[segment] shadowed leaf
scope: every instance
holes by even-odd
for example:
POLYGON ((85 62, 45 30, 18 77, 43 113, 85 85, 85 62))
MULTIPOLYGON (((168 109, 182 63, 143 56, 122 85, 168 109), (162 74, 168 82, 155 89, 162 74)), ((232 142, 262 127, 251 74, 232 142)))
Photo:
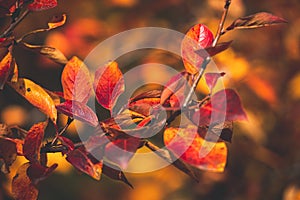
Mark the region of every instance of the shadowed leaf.
POLYGON ((0 138, 0 159, 3 159, 2 167, 0 163, 1 171, 4 173, 9 173, 9 168, 13 163, 16 159, 17 155, 17 151, 16 144, 12 141, 8 140, 4 138, 0 138))
POLYGON ((212 46, 202 49, 196 50, 195 52, 201 57, 207 57, 207 55, 211 56, 211 57, 227 49, 228 49, 232 42, 233 41, 229 41, 229 42, 220 43, 213 47, 212 46))
POLYGON ((209 127, 203 126, 199 126, 198 128, 198 132, 199 136, 200 136, 207 141, 213 141, 211 142, 222 141, 231 142, 233 131, 233 122, 229 121, 225 121, 224 123, 211 123, 209 127))
POLYGON ((44 137, 44 131, 47 125, 47 123, 45 122, 44 122, 33 125, 28 132, 25 139, 23 147, 23 151, 24 155, 30 162, 35 163, 39 161, 40 157, 40 151, 42 143, 42 141, 44 137))
POLYGON ((36 185, 41 181, 47 178, 58 166, 58 164, 54 164, 49 167, 46 167, 41 165, 37 163, 29 163, 32 164, 28 167, 27 172, 27 174, 33 184, 36 185))
POLYGON ((286 23, 288 22, 284 19, 280 17, 274 15, 270 13, 265 12, 261 12, 255 14, 243 17, 241 17, 235 20, 231 25, 226 28, 226 32, 227 31, 235 29, 242 29, 257 28, 267 26, 274 25, 282 23, 286 23))
POLYGON ((195 51, 195 50, 204 49, 212 45, 213 40, 214 38, 212 33, 205 25, 201 24, 198 24, 194 26, 186 33, 186 35, 183 40, 181 46, 181 53, 183 60, 184 66, 187 72, 192 74, 196 74, 201 66, 203 62, 204 58, 208 56, 208 54, 203 57, 199 56, 195 51))
POLYGON ((127 179, 125 175, 118 166, 117 166, 110 164, 104 163, 103 168, 103 174, 104 174, 112 179, 124 182, 126 184, 132 188, 133 188, 133 186, 127 179))
POLYGON ((119 68, 117 63, 115 62, 111 62, 106 65, 107 66, 102 66, 96 71, 95 76, 94 84, 94 88, 96 95, 97 100, 101 106, 102 105, 105 108, 111 111, 116 102, 119 96, 123 93, 125 89, 124 80, 122 73, 119 68))
POLYGON ((57 110, 62 113, 68 116, 81 121, 85 122, 94 127, 98 125, 98 120, 97 116, 91 108, 84 104, 76 101, 67 100, 67 101, 58 105, 56 105, 57 110))
POLYGON ((90 96, 92 93, 92 84, 88 69, 84 63, 78 58, 75 55, 66 65, 63 70, 61 80, 63 88, 64 94, 64 98, 68 100, 74 100, 86 104, 90 96))
POLYGON ((10 86, 14 89, 28 101, 34 106, 36 107, 50 118, 53 123, 56 124, 57 115, 57 111, 55 107, 55 105, 52 99, 44 89, 40 86, 28 79, 23 78, 19 78, 17 83, 9 83, 10 86))

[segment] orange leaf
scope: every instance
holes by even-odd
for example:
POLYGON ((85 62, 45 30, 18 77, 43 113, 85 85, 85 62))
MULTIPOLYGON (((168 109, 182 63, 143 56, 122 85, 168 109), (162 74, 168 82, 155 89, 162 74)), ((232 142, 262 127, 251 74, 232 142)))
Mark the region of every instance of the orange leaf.
POLYGON ((187 33, 182 42, 181 47, 181 53, 183 60, 184 65, 187 72, 192 74, 196 74, 201 66, 204 59, 204 58, 208 56, 208 54, 204 57, 199 56, 195 51, 201 49, 211 46, 212 43, 214 38, 212 33, 205 25, 201 24, 196 24, 198 25, 193 26, 187 33))
POLYGON ((225 168, 227 156, 227 148, 224 142, 210 142, 206 141, 199 136, 197 132, 198 127, 194 126, 189 126, 186 128, 167 128, 164 133, 164 142, 168 149, 173 152, 183 160, 188 163, 200 169, 217 172, 222 172, 225 168))
POLYGON ((57 5, 57 0, 34 0, 33 3, 32 3, 28 5, 28 9, 31 11, 40 11, 45 10, 56 7, 57 5))
POLYGON ((39 161, 40 157, 40 151, 42 143, 42 141, 44 137, 44 131, 47 125, 47 123, 45 122, 44 122, 33 125, 28 132, 25 139, 23 147, 23 151, 24 155, 30 162, 34 163, 39 161))
POLYGON ((49 22, 48 23, 48 27, 49 29, 53 29, 64 25, 66 21, 67 17, 66 18, 66 14, 61 15, 63 16, 54 16, 52 20, 49 22))
POLYGON ((36 107, 50 118, 53 123, 56 124, 57 114, 57 110, 56 110, 54 102, 47 92, 40 86, 28 79, 22 78, 18 79, 18 82, 8 84, 14 89, 28 101, 34 106, 36 107))
POLYGON ((3 89, 4 85, 8 79, 8 78, 10 74, 13 69, 14 65, 12 68, 12 63, 13 59, 11 54, 9 51, 1 61, 0 64, 0 89, 3 89))
POLYGON ((64 94, 64 98, 68 100, 74 100, 86 104, 92 92, 92 85, 88 69, 84 63, 78 58, 75 55, 66 65, 63 70, 61 80, 63 88, 64 94))
POLYGON ((123 76, 116 62, 111 62, 106 65, 107 66, 102 67, 102 66, 96 71, 95 75, 94 88, 96 95, 97 101, 105 108, 111 110, 115 104, 119 96, 124 92, 125 88, 123 76))

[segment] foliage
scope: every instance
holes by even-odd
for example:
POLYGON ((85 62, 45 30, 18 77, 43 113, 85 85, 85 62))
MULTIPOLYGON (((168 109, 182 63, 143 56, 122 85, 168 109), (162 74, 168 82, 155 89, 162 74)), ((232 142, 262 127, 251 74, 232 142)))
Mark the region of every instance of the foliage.
POLYGON ((227 147, 225 142, 231 142, 232 134, 232 122, 242 120, 247 120, 247 116, 242 106, 239 96, 235 90, 229 89, 214 92, 218 80, 223 77, 225 73, 204 73, 207 66, 213 56, 229 48, 231 41, 218 43, 221 36, 231 30, 255 28, 287 22, 283 19, 265 12, 239 18, 226 28, 223 27, 231 1, 226 2, 218 30, 215 37, 208 27, 202 24, 195 25, 187 32, 181 46, 181 50, 185 71, 178 74, 170 79, 162 91, 152 90, 133 97, 118 112, 117 116, 113 116, 113 110, 119 97, 125 90, 125 85, 122 73, 115 61, 108 63, 97 70, 93 80, 84 62, 75 56, 68 60, 60 50, 47 46, 30 44, 26 42, 27 36, 49 31, 63 25, 66 21, 66 15, 54 18, 48 22, 48 28, 34 30, 18 38, 14 36, 13 31, 17 24, 23 20, 29 12, 41 11, 57 6, 57 0, 46 0, 22 1, 12 0, 0 2, 2 9, 0 15, 12 18, 11 24, 1 35, 0 87, 5 89, 5 85, 9 86, 35 107, 45 114, 49 120, 33 125, 28 132, 18 127, 8 127, 3 124, 0 134, 0 157, 1 171, 6 174, 17 156, 24 156, 29 162, 22 165, 15 176, 12 183, 12 189, 14 198, 28 200, 37 199, 38 193, 37 185, 42 180, 48 177, 56 168, 57 164, 48 166, 47 157, 49 153, 60 152, 78 170, 99 181, 102 173, 113 179, 121 181, 132 187, 121 169, 125 169, 137 150, 145 146, 162 158, 197 181, 200 179, 198 170, 206 170, 216 172, 223 172, 227 162, 227 147), (63 89, 63 93, 46 90, 31 80, 18 76, 18 68, 13 49, 20 47, 39 53, 60 64, 65 65, 62 75, 61 82, 63 89), (81 143, 76 143, 67 137, 64 133, 74 119, 80 120, 94 128, 94 134, 81 143), (95 94, 97 102, 111 112, 111 118, 101 121, 87 103, 93 92, 95 94), (205 98, 197 100, 191 98, 203 74, 210 93, 205 98), (148 138, 150 132, 157 132, 163 129, 163 141, 167 148, 162 150, 155 144, 144 138, 148 138), (173 122, 180 115, 184 115, 195 125, 188 125, 184 127, 176 127, 173 122), (45 140, 44 130, 51 124, 56 128, 50 142, 45 140), (68 120, 64 127, 58 127, 57 122, 57 112, 68 116, 68 120), (168 110, 167 118, 161 116, 162 110, 168 110), (122 149, 127 153, 120 153, 115 150, 116 146, 122 149), (91 152, 96 152, 97 158, 91 152))

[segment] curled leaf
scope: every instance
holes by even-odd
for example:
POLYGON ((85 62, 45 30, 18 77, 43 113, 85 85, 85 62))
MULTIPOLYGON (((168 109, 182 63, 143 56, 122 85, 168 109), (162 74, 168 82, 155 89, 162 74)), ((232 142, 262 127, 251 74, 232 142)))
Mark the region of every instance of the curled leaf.
POLYGON ((44 137, 44 131, 47 125, 47 123, 45 122, 44 122, 33 125, 28 132, 25 139, 23 147, 23 151, 24 155, 29 161, 33 163, 37 163, 40 159, 40 150, 42 145, 42 141, 44 137))
POLYGON ((203 62, 205 57, 209 56, 208 52, 204 57, 199 56, 195 51, 195 50, 204 49, 212 45, 213 40, 214 38, 212 33, 205 25, 201 24, 198 24, 194 26, 186 33, 186 35, 183 40, 181 46, 181 53, 183 60, 184 66, 187 72, 192 74, 196 74, 201 66, 203 62))
POLYGON ((227 157, 227 148, 224 142, 210 142, 206 141, 200 137, 197 133, 198 127, 194 126, 189 126, 186 128, 167 128, 164 133, 164 142, 169 150, 170 150, 176 155, 186 162, 200 169, 217 172, 222 172, 225 168, 227 157), (185 151, 183 153, 183 147, 185 151))
POLYGON ((87 123, 94 127, 98 125, 98 120, 97 116, 91 108, 84 104, 76 101, 67 100, 67 101, 61 104, 57 105, 56 106, 57 110, 62 113, 68 116, 79 120, 87 123))
POLYGON ((96 98, 100 105, 109 110, 113 110, 112 109, 116 102, 119 96, 123 93, 125 89, 124 80, 122 73, 119 68, 117 63, 115 62, 111 62, 106 65, 107 66, 102 66, 96 71, 95 76, 94 85, 94 89, 96 94, 96 98))
POLYGON ((28 101, 34 106, 36 107, 50 118, 53 123, 56 124, 57 115, 57 111, 55 107, 55 105, 52 99, 44 89, 40 86, 28 79, 23 78, 19 78, 17 83, 9 83, 10 86, 14 89, 28 101))
POLYGON ((72 57, 70 61, 66 64, 62 73, 61 81, 63 86, 64 98, 68 100, 74 100, 80 102, 84 104, 87 103, 88 100, 92 92, 92 85, 88 68, 87 67, 78 57, 74 56, 75 57, 72 57))
POLYGON ((67 19, 66 14, 64 14, 60 16, 54 16, 50 22, 48 22, 48 28, 49 30, 52 29, 62 26, 65 24, 66 20, 67 19))
POLYGON ((33 3, 32 3, 28 5, 28 9, 31 11, 41 11, 53 8, 57 6, 57 0, 34 0, 33 3))
POLYGON ((68 60, 63 53, 59 50, 53 47, 46 46, 40 45, 32 45, 24 42, 24 43, 21 44, 25 45, 23 46, 35 52, 45 56, 55 62, 59 64, 65 64, 69 61, 68 60))
POLYGON ((0 89, 2 90, 4 86, 4 85, 8 79, 11 72, 12 70, 13 72, 14 67, 13 63, 12 65, 13 60, 12 56, 10 52, 7 52, 7 53, 4 57, 0 62, 0 89))
POLYGON ((282 23, 286 23, 288 22, 284 19, 280 17, 274 15, 270 13, 265 12, 262 12, 243 17, 241 17, 235 20, 231 25, 226 28, 226 31, 237 29, 244 29, 257 28, 267 26, 274 25, 282 23))

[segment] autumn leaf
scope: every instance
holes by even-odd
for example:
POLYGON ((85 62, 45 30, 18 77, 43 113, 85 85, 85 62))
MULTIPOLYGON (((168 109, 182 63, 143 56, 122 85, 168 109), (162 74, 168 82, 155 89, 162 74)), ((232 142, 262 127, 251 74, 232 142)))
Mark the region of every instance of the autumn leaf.
POLYGON ((71 58, 71 59, 66 65, 63 70, 61 80, 63 88, 64 94, 64 98, 68 100, 74 100, 86 104, 92 92, 92 86, 91 79, 89 73, 89 71, 85 64, 78 58, 75 56, 71 58))
POLYGON ((14 198, 18 200, 36 200, 38 196, 38 190, 34 184, 32 182, 27 174, 27 171, 30 166, 30 163, 24 163, 18 170, 12 181, 12 193, 14 198))
POLYGON ((55 107, 55 105, 52 99, 44 89, 40 86, 28 79, 23 78, 19 78, 17 83, 9 83, 10 86, 14 89, 28 101, 34 106, 36 107, 50 118, 53 123, 56 124, 57 115, 57 111, 55 107))
POLYGON ((209 89, 210 93, 211 93, 213 89, 216 85, 217 82, 219 78, 223 77, 226 74, 223 72, 219 73, 205 73, 204 77, 205 76, 206 83, 209 89))
POLYGON ((104 174, 112 179, 124 182, 126 184, 132 188, 133 188, 133 186, 127 179, 125 175, 119 167, 115 165, 106 163, 104 161, 103 170, 103 174, 104 174))
POLYGON ((232 42, 233 41, 230 41, 228 42, 219 43, 215 46, 211 46, 197 50, 194 52, 196 53, 201 57, 207 57, 207 55, 211 56, 211 57, 229 48, 232 42))
POLYGON ((73 141, 66 137, 62 136, 58 136, 59 139, 64 146, 68 148, 67 149, 66 151, 62 151, 63 155, 64 154, 70 153, 69 152, 74 150, 75 149, 75 145, 74 145, 73 141))
POLYGON ((79 149, 75 149, 67 154, 66 160, 70 163, 77 169, 82 172, 85 173, 93 178, 97 180, 100 180, 102 171, 102 162, 101 162, 97 164, 92 163, 92 162, 88 157, 85 152, 84 152, 79 149))
POLYGON ((238 95, 234 90, 230 89, 227 89, 219 91, 218 92, 214 94, 208 102, 195 111, 191 111, 192 122, 199 126, 204 125, 208 125, 213 122, 215 123, 218 122, 228 121, 247 120, 247 116, 245 112, 241 103, 240 97, 238 95))
POLYGON ((100 105, 107 109, 111 111, 117 100, 119 96, 123 93, 125 89, 124 80, 122 73, 119 68, 117 63, 115 62, 111 62, 106 65, 107 66, 102 66, 96 71, 95 76, 94 85, 94 89, 96 94, 96 98, 100 105))
POLYGON ((210 127, 204 126, 199 126, 198 129, 198 135, 200 136, 207 141, 215 142, 218 141, 222 141, 231 142, 233 131, 233 122, 231 121, 226 121, 223 123, 213 123, 208 126, 210 127))
POLYGON ((123 169, 126 169, 130 160, 134 155, 136 151, 141 144, 141 140, 140 138, 132 137, 128 137, 130 138, 122 139, 118 139, 114 141, 107 144, 105 148, 105 157, 110 161, 118 165, 123 169))
POLYGON ((42 45, 33 45, 23 42, 22 45, 28 49, 45 56, 51 60, 59 64, 67 64, 68 62, 68 60, 63 53, 59 50, 53 47, 46 46, 42 45))
POLYGON ((1 171, 4 173, 9 173, 9 167, 13 164, 16 159, 17 155, 17 151, 16 144, 12 141, 5 138, 0 138, 0 160, 3 159, 2 165, 0 162, 1 171))
POLYGON ((0 3, 0 17, 3 17, 9 14, 10 14, 10 8, 18 1, 16 0, 1 0, 0 3))
POLYGON ((33 3, 32 3, 28 5, 28 9, 31 11, 41 11, 53 8, 57 6, 57 0, 34 0, 33 3))
POLYGON ((58 164, 54 164, 49 167, 43 166, 38 163, 30 163, 30 165, 27 170, 27 174, 33 184, 36 185, 41 181, 45 179, 50 175, 51 175, 54 170, 58 167, 58 164))
POLYGON ((227 156, 227 148, 224 142, 212 142, 206 141, 197 134, 198 126, 189 126, 186 128, 167 128, 164 133, 164 142, 166 147, 186 162, 200 169, 217 172, 222 172, 225 168, 227 156))
POLYGON ((44 122, 33 125, 31 128, 28 132, 25 139, 23 147, 23 151, 24 155, 30 162, 35 163, 39 161, 40 157, 40 150, 42 145, 42 141, 44 137, 44 131, 47 125, 47 122, 44 122))
POLYGON ((91 108, 84 104, 76 101, 75 101, 68 100, 58 105, 56 105, 57 110, 62 113, 68 116, 81 121, 85 122, 94 127, 98 125, 98 120, 97 116, 91 108))
POLYGON ((0 90, 2 90, 5 84, 8 79, 11 72, 14 68, 13 67, 15 66, 12 66, 12 62, 13 60, 12 56, 10 52, 7 52, 7 53, 4 57, 0 62, 0 90))
POLYGON ((200 49, 204 49, 212 45, 213 40, 214 38, 212 33, 205 25, 201 24, 198 24, 194 26, 186 33, 186 35, 183 40, 181 46, 181 53, 183 60, 184 66, 187 72, 192 74, 196 74, 201 66, 205 57, 209 56, 209 54, 208 54, 203 57, 199 56, 195 51, 200 49))
POLYGON ((54 16, 51 21, 48 22, 48 29, 50 30, 64 25, 66 21, 67 17, 66 18, 66 14, 64 14, 60 16, 54 16))
POLYGON ((257 28, 267 26, 274 25, 282 23, 286 23, 288 22, 284 19, 280 17, 274 15, 270 13, 265 12, 262 12, 258 13, 244 17, 241 17, 235 20, 231 25, 226 28, 226 31, 229 31, 235 29, 244 29, 257 28))

